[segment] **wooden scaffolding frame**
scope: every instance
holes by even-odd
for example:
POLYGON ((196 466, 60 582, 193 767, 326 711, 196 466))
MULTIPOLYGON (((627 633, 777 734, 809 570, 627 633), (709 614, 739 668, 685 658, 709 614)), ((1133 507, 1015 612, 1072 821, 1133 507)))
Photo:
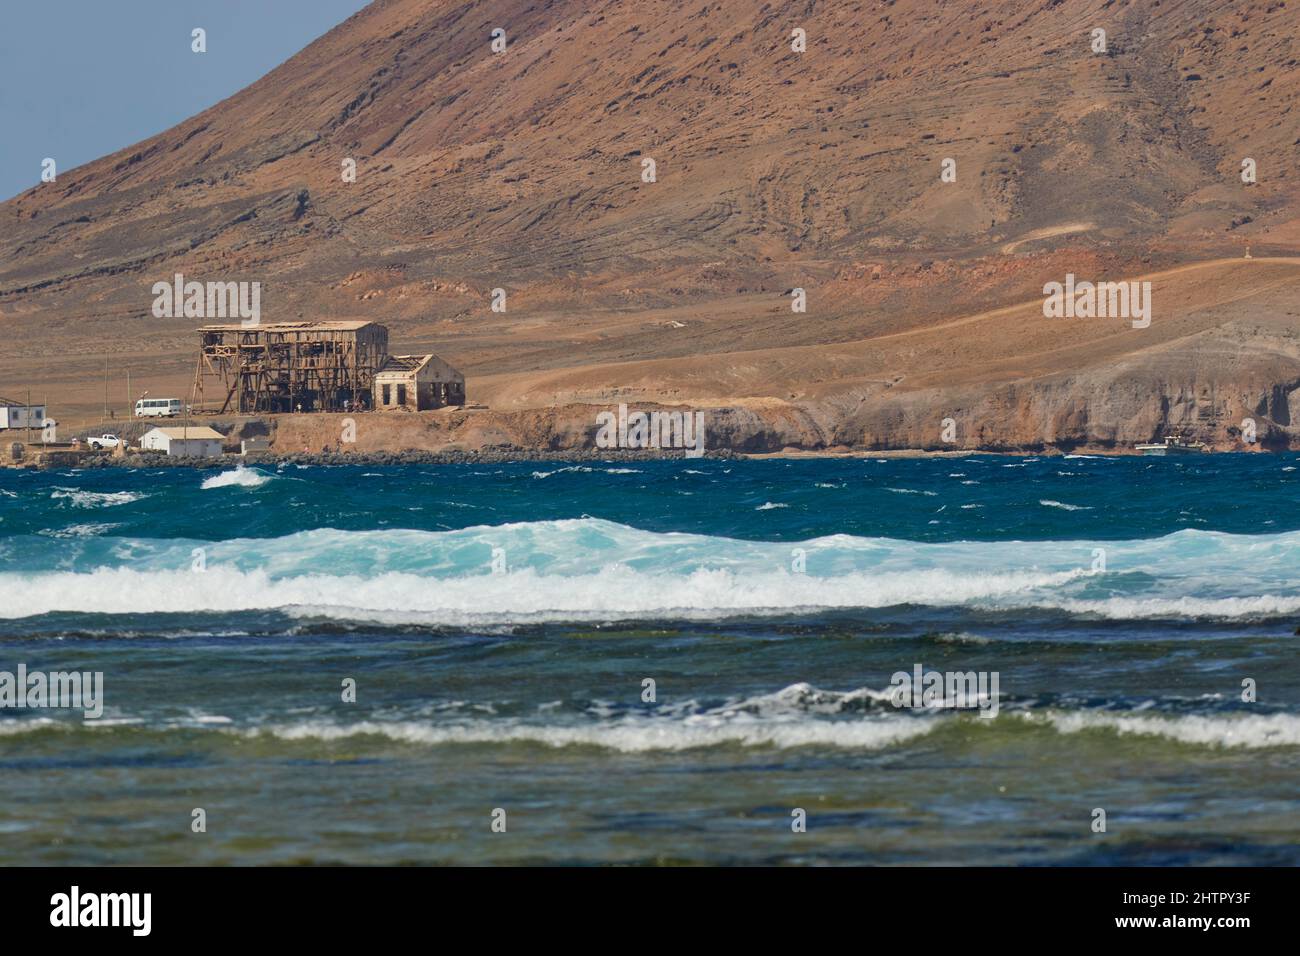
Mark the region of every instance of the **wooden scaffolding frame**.
POLYGON ((199 328, 200 348, 190 402, 196 410, 205 408, 205 384, 215 378, 222 396, 218 415, 231 411, 244 414, 296 411, 301 404, 302 411, 331 411, 358 410, 369 407, 374 375, 387 358, 388 329, 379 323, 359 322, 297 322, 254 325, 216 325, 199 328))

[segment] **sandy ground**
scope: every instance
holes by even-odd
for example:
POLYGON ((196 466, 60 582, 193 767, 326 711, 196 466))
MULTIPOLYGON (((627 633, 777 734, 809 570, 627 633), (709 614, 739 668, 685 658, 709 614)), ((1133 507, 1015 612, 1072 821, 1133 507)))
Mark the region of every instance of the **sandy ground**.
MULTIPOLYGON (((477 411, 363 416, 377 449, 530 442, 526 432, 543 422, 550 442, 556 429, 584 431, 584 407, 613 408, 617 403, 735 409, 764 422, 796 418, 812 423, 786 435, 790 447, 818 451, 861 443, 841 440, 813 426, 827 417, 844 419, 844 408, 963 388, 984 392, 1001 386, 1046 387, 1058 379, 1131 363, 1156 368, 1164 355, 1191 369, 1210 361, 1223 389, 1262 367, 1257 349, 1284 365, 1296 360, 1294 337, 1300 300, 1300 257, 1277 256, 1246 259, 1219 258, 1137 274, 1131 280, 1151 283, 1153 318, 1149 328, 1135 329, 1124 319, 1049 319, 1042 316, 1042 297, 935 321, 903 315, 835 343, 781 346, 782 329, 759 324, 752 335, 730 327, 745 301, 675 310, 683 328, 664 327, 662 310, 648 315, 594 311, 561 324, 546 317, 511 325, 509 351, 494 350, 504 331, 490 322, 463 330, 457 340, 460 353, 477 357, 467 378, 467 392, 477 411), (643 354, 629 361, 608 361, 611 340, 626 343, 632 337, 643 354), (475 423, 426 432, 411 426, 429 419, 475 423), (521 355, 549 367, 518 370, 521 355), (689 335, 703 352, 684 347, 679 339, 689 335)), ((9 397, 24 400, 30 382, 33 400, 47 402, 63 434, 122 430, 132 394, 190 399, 194 354, 180 345, 175 350, 144 355, 0 357, 0 378, 9 397)), ((332 440, 329 433, 305 420, 281 433, 314 449, 332 440)), ((871 444, 871 448, 910 446, 905 428, 871 444)), ((828 288, 827 298, 853 301, 854 289, 828 288)), ((1029 421, 1019 442, 1033 448, 1037 423, 1029 421)), ((1040 265, 1033 259, 1012 259, 1020 267, 1040 265)), ((974 275, 989 266, 979 260, 969 267, 974 275)), ((394 352, 422 345, 396 342, 394 352)))

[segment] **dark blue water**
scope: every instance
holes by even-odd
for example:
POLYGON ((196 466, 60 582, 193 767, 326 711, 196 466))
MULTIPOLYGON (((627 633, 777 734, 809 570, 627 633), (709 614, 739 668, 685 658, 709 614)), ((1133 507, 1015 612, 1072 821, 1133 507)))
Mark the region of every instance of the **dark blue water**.
POLYGON ((255 487, 234 483, 259 477, 216 477, 219 488, 200 489, 219 472, 105 470, 56 473, 0 471, 0 527, 8 537, 40 533, 48 535, 81 525, 109 522, 112 536, 222 540, 234 537, 277 537, 310 528, 454 530, 476 525, 594 517, 652 532, 681 532, 752 540, 791 541, 837 534, 922 541, 1150 538, 1192 528, 1251 535, 1300 529, 1300 460, 1293 455, 1203 455, 1169 458, 1061 456, 1035 458, 983 455, 961 458, 619 462, 331 468, 293 466, 256 472, 282 479, 255 487), (128 501, 94 498, 117 493, 128 501))
POLYGON ((0 671, 102 673, 102 715, 70 707, 0 708, 1 833, 4 862, 289 862, 1296 863, 1300 752, 1297 456, 1210 455, 1163 459, 1074 457, 719 461, 146 471, 0 472, 0 671), (890 689, 915 670, 986 678, 983 692, 895 702, 890 689), (192 830, 195 809, 206 814, 206 833, 192 830))

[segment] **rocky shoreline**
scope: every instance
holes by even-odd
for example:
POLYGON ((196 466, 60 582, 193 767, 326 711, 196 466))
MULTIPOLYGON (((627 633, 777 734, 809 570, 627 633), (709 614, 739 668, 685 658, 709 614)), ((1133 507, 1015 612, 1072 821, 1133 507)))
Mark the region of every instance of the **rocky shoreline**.
MULTIPOLYGON (((339 452, 231 455, 214 458, 171 457, 159 454, 101 455, 84 457, 75 464, 51 461, 8 467, 33 467, 45 470, 64 468, 91 469, 158 469, 169 468, 214 469, 244 466, 363 466, 370 467, 424 465, 496 464, 515 462, 610 463, 676 459, 693 460, 679 452, 601 449, 583 450, 531 450, 512 448, 504 449, 424 451, 415 449, 396 452, 355 453, 339 452)), ((975 455, 1007 455, 1019 457, 1061 457, 1072 454, 1106 457, 1123 457, 1137 453, 1110 449, 1078 448, 1071 449, 1019 450, 997 449, 847 449, 831 451, 790 450, 786 452, 761 454, 745 453, 725 449, 706 451, 700 458, 716 460, 759 459, 886 458, 968 457, 975 455)), ((1269 449, 1250 452, 1219 449, 1212 454, 1258 453, 1269 449)))
MULTIPOLYGON (((271 452, 245 456, 226 455, 220 458, 186 458, 152 454, 134 454, 127 456, 104 455, 83 459, 76 467, 84 469, 127 468, 135 469, 180 468, 204 469, 256 465, 277 467, 282 465, 341 466, 385 466, 527 462, 632 462, 686 457, 680 452, 673 454, 625 450, 549 451, 514 449, 439 452, 409 450, 400 452, 354 453, 337 452, 276 454, 271 452)), ((749 456, 722 450, 706 452, 700 457, 714 459, 735 459, 749 456)), ((68 466, 48 464, 41 467, 51 468, 68 466)))

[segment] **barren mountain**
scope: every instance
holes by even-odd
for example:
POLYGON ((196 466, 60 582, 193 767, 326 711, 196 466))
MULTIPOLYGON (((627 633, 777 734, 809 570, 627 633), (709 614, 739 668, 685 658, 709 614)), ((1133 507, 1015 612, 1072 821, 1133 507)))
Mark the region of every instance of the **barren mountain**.
POLYGON ((361 318, 387 323, 396 349, 432 349, 467 373, 469 398, 489 405, 470 436, 432 424, 422 443, 582 445, 593 428, 590 404, 660 402, 712 409, 711 442, 749 449, 940 447, 941 420, 954 419, 958 447, 1120 446, 1180 428, 1227 446, 1250 416, 1266 445, 1300 444, 1300 136, 1299 5, 1278 0, 1039 0, 848 2, 625 2, 378 0, 250 87, 168 132, 43 183, 0 207, 0 315, 9 345, 0 358, 0 394, 47 394, 55 413, 99 414, 106 359, 116 404, 123 404, 125 372, 154 393, 188 394, 196 343, 193 320, 152 318, 153 283, 172 278, 261 281, 263 320, 361 318), (1141 329, 1125 318, 1044 318, 1043 285, 1077 279, 1151 281, 1151 324, 1141 329), (491 289, 506 289, 506 312, 490 311, 491 289), (806 290, 807 312, 792 312, 792 289, 806 290), (492 51, 493 30, 505 31, 506 51, 492 51))

